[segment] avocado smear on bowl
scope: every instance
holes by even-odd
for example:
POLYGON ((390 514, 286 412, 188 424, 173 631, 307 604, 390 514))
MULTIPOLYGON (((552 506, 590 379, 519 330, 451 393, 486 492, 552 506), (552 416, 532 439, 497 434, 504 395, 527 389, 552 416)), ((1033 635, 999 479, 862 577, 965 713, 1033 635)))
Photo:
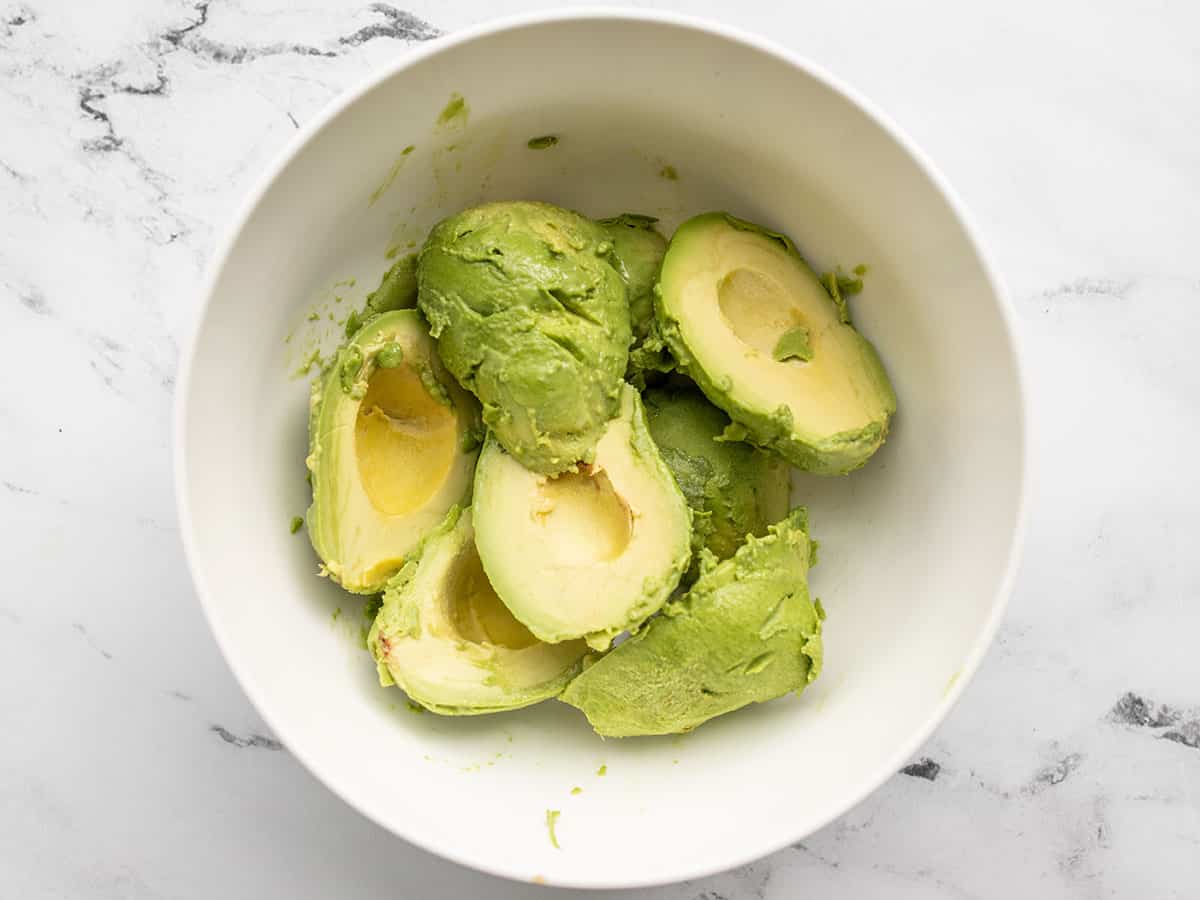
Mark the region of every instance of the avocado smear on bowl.
POLYGON ((396 260, 344 328, 345 340, 311 388, 307 463, 313 500, 303 519, 323 575, 347 591, 371 596, 372 625, 366 641, 382 685, 402 688, 415 708, 453 717, 511 711, 555 697, 580 710, 601 737, 683 734, 720 715, 804 689, 822 671, 824 611, 807 586, 817 552, 804 507, 789 508, 792 467, 820 474, 845 474, 865 464, 886 438, 897 400, 878 353, 851 323, 846 297, 862 292, 862 277, 818 279, 788 238, 725 213, 707 213, 685 221, 668 239, 653 217, 631 212, 598 221, 547 202, 516 200, 475 205, 435 224, 419 252, 396 260))

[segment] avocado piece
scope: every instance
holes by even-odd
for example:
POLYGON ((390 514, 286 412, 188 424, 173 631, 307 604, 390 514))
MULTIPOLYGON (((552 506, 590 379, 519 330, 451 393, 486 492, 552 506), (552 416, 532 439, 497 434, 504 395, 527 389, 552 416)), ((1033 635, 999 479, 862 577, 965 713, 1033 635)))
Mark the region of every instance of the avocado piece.
POLYGON ((611 262, 611 242, 599 226, 576 213, 549 204, 523 201, 490 203, 464 211, 436 225, 421 251, 418 264, 419 306, 428 319, 446 368, 482 403, 483 419, 504 448, 525 466, 542 474, 557 474, 590 457, 608 422, 617 412, 631 334, 625 284, 611 262))
POLYGON ((654 312, 653 293, 668 241, 654 228, 657 218, 629 212, 615 217, 597 221, 611 240, 617 268, 626 284, 629 301, 632 339, 625 379, 640 390, 660 379, 660 375, 674 370, 675 364, 660 334, 654 312))
POLYGON ((412 700, 431 711, 447 715, 473 715, 520 708, 558 695, 579 669, 589 649, 582 640, 551 645, 539 641, 509 613, 492 588, 484 572, 475 547, 471 511, 454 507, 386 586, 382 604, 367 639, 382 685, 398 684, 412 700))
POLYGON ((480 430, 478 406, 441 365, 422 318, 416 310, 400 310, 373 317, 337 353, 322 380, 314 384, 310 402, 308 467, 311 474, 313 500, 306 517, 311 542, 323 564, 323 571, 349 591, 362 594, 380 591, 427 531, 439 523, 452 505, 464 502, 470 492, 480 430))
POLYGON ((693 512, 693 563, 687 580, 694 580, 699 570, 699 551, 706 547, 719 561, 731 557, 747 535, 764 536, 768 526, 786 517, 789 508, 790 470, 780 457, 742 442, 719 440, 731 421, 694 388, 688 389, 651 389, 643 395, 649 431, 693 512))
POLYGON ((351 311, 344 324, 344 333, 347 338, 353 337, 366 321, 378 314, 394 310, 415 308, 417 296, 416 265, 418 255, 411 253, 398 259, 383 275, 379 286, 367 296, 362 310, 351 311))
POLYGON ((366 297, 365 315, 369 316, 395 310, 416 308, 417 302, 417 253, 409 253, 397 259, 383 275, 379 286, 366 297))
POLYGON ((684 597, 671 603, 642 629, 574 678, 560 699, 584 712, 595 731, 606 738, 688 732, 708 720, 755 702, 763 702, 804 687, 819 675, 823 653, 821 636, 823 611, 809 599, 807 576, 812 554, 805 509, 797 508, 763 537, 750 537, 732 558, 718 564, 710 553, 705 553, 700 578, 684 597))
POLYGON ((593 648, 605 649, 620 632, 637 626, 660 608, 677 585, 690 559, 690 514, 684 498, 648 432, 639 395, 631 386, 622 386, 620 414, 608 424, 596 448, 593 462, 553 477, 528 470, 490 434, 481 453, 475 477, 475 522, 479 555, 495 590, 517 619, 542 641, 557 642, 584 637, 593 648))
POLYGON ((834 301, 787 237, 722 213, 707 213, 683 223, 673 236, 663 263, 656 299, 656 312, 665 341, 682 368, 736 425, 729 435, 775 451, 798 468, 820 474, 843 474, 862 466, 884 441, 897 403, 891 383, 873 346, 851 326, 844 302, 834 301))

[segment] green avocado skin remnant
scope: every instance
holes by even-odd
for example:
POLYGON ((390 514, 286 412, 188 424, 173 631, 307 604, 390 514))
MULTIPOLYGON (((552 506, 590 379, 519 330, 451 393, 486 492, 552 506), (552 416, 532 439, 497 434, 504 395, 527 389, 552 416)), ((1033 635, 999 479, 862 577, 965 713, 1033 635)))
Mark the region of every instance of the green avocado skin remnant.
POLYGON ((696 389, 652 389, 643 396, 650 432, 693 512, 693 547, 695 554, 688 582, 699 572, 699 551, 705 548, 721 560, 731 557, 749 533, 761 538, 769 526, 787 515, 790 489, 789 468, 779 457, 744 443, 717 440, 731 422, 696 389))
POLYGON ((528 140, 527 147, 533 150, 540 150, 552 148, 559 143, 559 138, 554 135, 546 135, 535 137, 528 140))
POLYGON ((446 367, 482 404, 484 421, 500 442, 525 467, 543 474, 557 474, 590 457, 607 423, 617 412, 630 339, 628 300, 624 282, 610 260, 612 245, 599 225, 573 212, 541 202, 496 202, 466 210, 436 225, 420 253, 418 269, 419 301, 446 367))
POLYGON ((631 213, 626 214, 597 221, 612 243, 615 261, 628 290, 632 338, 626 380, 640 390, 657 380, 661 374, 673 371, 675 364, 659 331, 655 316, 653 292, 668 242, 654 227, 657 220, 653 217, 631 213))
POLYGON ((415 308, 417 304, 417 254, 411 253, 396 260, 385 273, 378 288, 368 295, 364 312, 365 317, 393 310, 415 308))
POLYGON ((774 349, 773 354, 774 360, 783 361, 790 359, 798 359, 802 361, 810 361, 812 357, 812 351, 809 330, 803 326, 795 326, 781 336, 774 349))
POLYGON ((294 516, 291 520, 289 528, 291 534, 296 534, 304 524, 303 518, 299 516, 294 516))
POLYGON ((806 511, 798 507, 761 538, 750 538, 731 559, 716 564, 708 554, 697 584, 681 599, 668 604, 663 615, 648 622, 643 629, 590 666, 570 684, 560 699, 582 710, 598 734, 609 737, 680 733, 753 702, 762 702, 805 687, 819 675, 822 660, 821 619, 808 594, 807 577, 811 554, 806 511))

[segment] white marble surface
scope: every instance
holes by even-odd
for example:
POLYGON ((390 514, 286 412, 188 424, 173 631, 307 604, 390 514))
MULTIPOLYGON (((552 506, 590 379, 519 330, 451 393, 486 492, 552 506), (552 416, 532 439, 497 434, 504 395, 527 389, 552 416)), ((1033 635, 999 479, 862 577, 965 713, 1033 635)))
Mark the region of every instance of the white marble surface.
MULTIPOLYGON (((0 567, 0 896, 17 898, 400 897, 524 897, 536 889, 474 874, 402 844, 344 807, 272 740, 228 673, 202 619, 182 560, 170 480, 170 418, 178 349, 195 313, 200 270, 243 193, 296 128, 344 88, 432 34, 544 3, 415 2, 410 14, 364 0, 214 0, 0 1, 0 567)), ((691 900, 822 897, 1200 897, 1200 567, 1200 494, 1194 447, 1200 440, 1200 117, 1200 7, 1186 3, 813 0, 784 15, 765 2, 673 4, 767 34, 817 60, 872 97, 929 151, 970 205, 1013 293, 1029 365, 1036 469, 1029 544, 1010 614, 980 675, 916 761, 845 818, 795 847, 726 875, 628 896, 691 900)))

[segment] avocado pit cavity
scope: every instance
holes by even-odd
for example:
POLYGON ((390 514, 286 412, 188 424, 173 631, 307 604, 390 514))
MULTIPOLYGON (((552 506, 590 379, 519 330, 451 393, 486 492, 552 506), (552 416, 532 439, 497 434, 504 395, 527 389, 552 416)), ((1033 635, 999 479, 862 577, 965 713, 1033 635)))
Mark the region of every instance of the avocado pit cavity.
POLYGON ((538 496, 532 508, 535 519, 545 537, 547 551, 561 564, 572 565, 606 562, 616 559, 627 549, 633 534, 633 516, 629 507, 614 488, 608 475, 602 468, 580 464, 578 472, 568 472, 542 480, 537 487, 538 496))
POLYGON ((756 270, 745 268, 737 268, 727 274, 718 284, 718 303, 722 316, 735 336, 744 344, 769 358, 774 358, 775 351, 784 335, 805 327, 803 317, 790 299, 787 290, 774 279, 756 270))
POLYGON ((457 432, 454 412, 431 395, 412 366, 402 364, 391 368, 376 368, 370 377, 355 423, 355 448, 362 485, 372 505, 386 515, 404 515, 422 506, 437 492, 450 472, 457 448, 457 432))
POLYGON ((487 644, 517 650, 537 644, 537 638, 514 618, 499 598, 486 575, 475 547, 471 543, 455 559, 446 580, 447 617, 457 633, 450 636, 476 644, 487 644))

